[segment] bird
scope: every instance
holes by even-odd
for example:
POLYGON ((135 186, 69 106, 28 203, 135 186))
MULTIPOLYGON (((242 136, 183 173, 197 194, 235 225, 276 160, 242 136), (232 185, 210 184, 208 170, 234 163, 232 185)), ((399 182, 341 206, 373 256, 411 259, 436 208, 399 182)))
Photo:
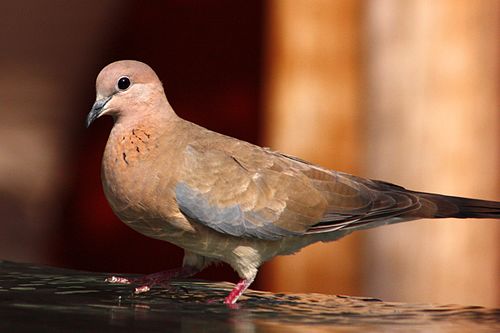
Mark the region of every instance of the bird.
POLYGON ((299 158, 220 134, 180 118, 174 111, 166 97, 162 83, 152 68, 146 64, 135 60, 120 60, 103 67, 96 80, 96 100, 86 118, 87 128, 102 115, 111 116, 114 121, 102 158, 101 176, 104 193, 111 208, 118 218, 134 230, 149 237, 169 242, 185 249, 182 267, 131 279, 115 276, 106 279, 112 283, 136 284, 135 293, 145 292, 155 285, 168 285, 171 279, 190 277, 212 264, 222 262, 231 266, 239 276, 239 281, 224 300, 225 304, 234 304, 254 280, 260 265, 276 256, 292 254, 313 243, 334 241, 354 231, 424 218, 500 218, 500 202, 466 198, 414 191, 388 182, 363 178, 319 166, 299 158))

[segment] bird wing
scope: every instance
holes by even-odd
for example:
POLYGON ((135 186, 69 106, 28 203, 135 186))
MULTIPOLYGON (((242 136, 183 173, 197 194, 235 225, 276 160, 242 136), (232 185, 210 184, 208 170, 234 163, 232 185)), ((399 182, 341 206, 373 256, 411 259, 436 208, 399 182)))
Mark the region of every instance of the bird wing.
MULTIPOLYGON (((413 219, 419 216, 410 214, 419 210, 423 204, 418 192, 409 191, 400 186, 383 181, 367 179, 336 171, 328 170, 296 157, 276 152, 273 153, 295 162, 293 166, 306 176, 314 187, 319 191, 328 203, 326 210, 321 219, 307 229, 306 234, 330 232, 349 229, 361 229, 377 225, 381 222, 396 218, 400 221, 413 219)), ((433 210, 435 207, 426 207, 433 210)))
POLYGON ((219 232, 239 237, 275 240, 291 236, 298 236, 310 233, 328 232, 362 225, 372 221, 397 215, 415 207, 415 199, 400 193, 402 188, 390 184, 366 180, 345 174, 324 169, 296 158, 265 149, 240 141, 232 141, 223 148, 219 145, 189 144, 184 153, 184 163, 181 176, 175 187, 176 200, 182 213, 193 220, 219 232), (381 191, 380 184, 388 188, 381 191))

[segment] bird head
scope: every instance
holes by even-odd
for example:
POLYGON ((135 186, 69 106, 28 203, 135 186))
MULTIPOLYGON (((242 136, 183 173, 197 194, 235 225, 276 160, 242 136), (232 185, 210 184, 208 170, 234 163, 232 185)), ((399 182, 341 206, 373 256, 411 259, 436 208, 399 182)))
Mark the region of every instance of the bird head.
POLYGON ((99 74, 96 81, 96 100, 86 118, 86 126, 88 127, 98 118, 103 115, 111 115, 117 121, 124 118, 131 119, 147 116, 148 110, 156 110, 163 109, 161 103, 168 103, 165 96, 161 82, 153 70, 147 65, 139 61, 127 60, 112 63, 103 68, 99 74))

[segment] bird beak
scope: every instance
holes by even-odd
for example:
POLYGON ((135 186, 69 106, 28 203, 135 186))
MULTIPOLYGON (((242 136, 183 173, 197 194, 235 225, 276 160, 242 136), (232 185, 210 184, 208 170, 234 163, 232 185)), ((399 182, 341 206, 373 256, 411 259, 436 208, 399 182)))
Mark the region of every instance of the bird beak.
POLYGON ((86 127, 88 128, 94 121, 94 120, 98 118, 103 114, 104 108, 109 101, 112 97, 113 96, 109 96, 95 101, 90 112, 88 114, 86 120, 86 127))

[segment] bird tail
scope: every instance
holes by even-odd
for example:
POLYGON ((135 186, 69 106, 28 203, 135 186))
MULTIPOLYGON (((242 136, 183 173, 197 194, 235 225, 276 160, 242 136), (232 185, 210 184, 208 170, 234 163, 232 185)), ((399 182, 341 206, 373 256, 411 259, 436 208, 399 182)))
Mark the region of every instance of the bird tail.
POLYGON ((442 195, 422 192, 414 192, 414 194, 420 198, 421 208, 410 213, 412 215, 417 218, 493 218, 500 219, 500 202, 451 196, 442 195))

